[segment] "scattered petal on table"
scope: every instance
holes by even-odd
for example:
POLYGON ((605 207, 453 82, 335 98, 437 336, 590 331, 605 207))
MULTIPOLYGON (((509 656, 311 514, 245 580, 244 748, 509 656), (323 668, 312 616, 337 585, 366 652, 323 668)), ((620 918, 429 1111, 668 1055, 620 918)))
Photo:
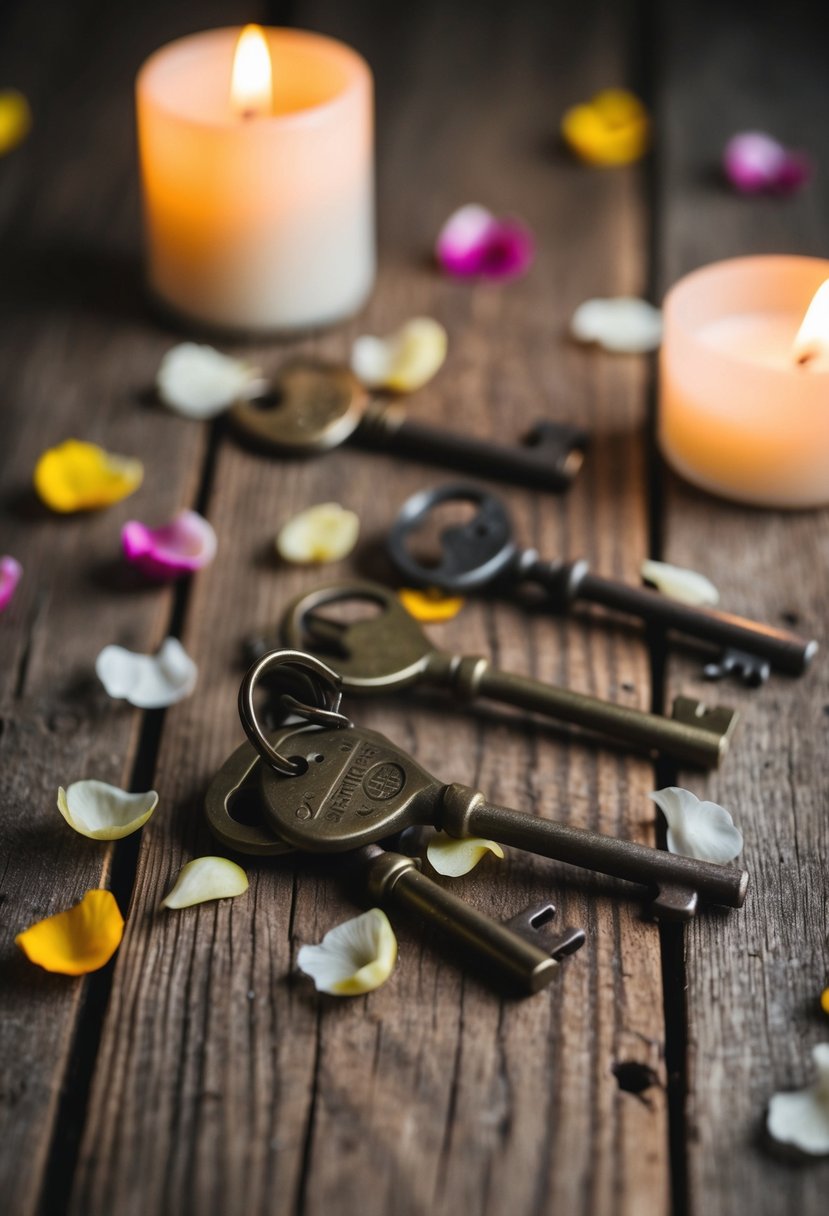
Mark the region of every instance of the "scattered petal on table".
POLYGON ((439 623, 453 619, 465 605, 464 597, 448 595, 438 589, 432 588, 423 589, 401 588, 398 592, 398 597, 411 616, 423 623, 439 623))
POLYGON ((145 793, 129 793, 111 785, 94 779, 87 779, 70 784, 66 790, 59 788, 57 806, 67 823, 77 832, 92 839, 103 840, 114 840, 122 838, 136 831, 146 823, 156 808, 159 798, 158 794, 152 790, 145 793))
POLYGON ((437 831, 427 847, 427 859, 436 872, 447 877, 459 877, 469 873, 489 852, 500 859, 504 859, 504 852, 501 846, 494 841, 473 837, 456 839, 441 831, 437 831))
POLYGON ((455 211, 445 223, 437 239, 436 256, 438 263, 445 272, 456 277, 481 277, 496 280, 513 278, 524 273, 533 261, 535 249, 534 237, 529 228, 518 219, 507 217, 500 219, 478 204, 469 204, 455 211))
POLYGON ((94 444, 71 439, 44 452, 38 460, 34 474, 35 489, 44 503, 57 512, 68 513, 105 507, 117 502, 134 492, 143 480, 143 464, 138 460, 113 455, 94 444))
POLYGON ((129 521, 123 526, 121 535, 123 552, 128 561, 149 577, 161 580, 170 579, 199 570, 211 562, 216 554, 217 540, 214 529, 204 517, 192 510, 182 510, 169 523, 153 529, 138 521, 129 521))
POLYGON ((340 924, 327 933, 319 945, 304 945, 298 952, 297 963, 300 970, 313 979, 317 990, 334 995, 358 995, 375 989, 387 980, 393 971, 397 957, 397 941, 387 917, 381 909, 373 908, 364 914, 340 924))
POLYGON ((662 562, 648 559, 642 562, 640 569, 641 576, 647 582, 654 585, 663 595, 681 602, 693 605, 716 605, 719 600, 719 592, 713 583, 703 575, 697 572, 662 562))
POLYGON ((16 942, 30 960, 48 971, 71 975, 80 975, 100 969, 109 961, 122 940, 124 921, 113 895, 109 890, 93 889, 86 893, 80 903, 69 909, 37 923, 16 937, 16 942))
POLYGON ((609 89, 598 93, 588 102, 574 106, 565 113, 561 127, 563 137, 573 152, 587 163, 598 166, 611 166, 629 164, 641 158, 648 149, 650 140, 650 122, 646 108, 634 94, 622 89, 609 89))
POLYGON ((356 339, 352 348, 351 365, 353 373, 369 388, 386 388, 398 392, 412 392, 426 384, 439 370, 446 358, 449 335, 440 323, 430 317, 415 317, 385 339, 366 335, 356 339))
POLYGON ((9 152, 24 140, 30 129, 32 120, 30 108, 26 97, 15 89, 0 90, 0 155, 9 152))
POLYGON ((161 907, 179 909, 214 900, 234 897, 244 893, 249 885, 246 873, 239 865, 225 858, 214 856, 205 856, 193 860, 185 865, 179 873, 172 889, 161 903, 161 907))
POLYGON ((277 536, 276 547, 280 557, 287 562, 305 564, 334 562, 345 557, 353 550, 358 538, 360 525, 358 515, 336 503, 322 503, 306 509, 285 523, 277 536))
POLYGON ((167 352, 162 359, 157 375, 156 385, 160 400, 175 412, 188 418, 202 420, 212 418, 225 411, 238 399, 250 398, 263 390, 266 384, 259 369, 242 361, 222 354, 210 346, 187 342, 176 346, 167 352))
POLYGON ((770 193, 787 194, 795 192, 808 181, 812 174, 812 165, 809 156, 801 151, 788 149, 768 134, 761 132, 745 132, 736 135, 727 143, 723 153, 723 168, 728 180, 739 192, 749 194, 764 192, 770 193))
POLYGON ((735 827, 731 814, 716 803, 700 800, 691 792, 681 787, 667 787, 649 795, 661 810, 668 824, 667 843, 670 852, 681 855, 718 863, 725 863, 737 857, 743 848, 743 834, 735 827))
POLYGON ((829 1015, 829 986, 821 994, 820 1002, 823 1012, 829 1015))
POLYGON ((23 572, 20 563, 13 557, 7 555, 0 558, 0 611, 4 610, 12 599, 23 572))
POLYGON ((108 645, 99 653, 95 666, 96 673, 111 697, 126 700, 136 707, 148 709, 168 707, 191 694, 197 681, 197 667, 177 639, 170 637, 165 640, 156 656, 138 654, 116 645, 108 645))
POLYGON ((804 1153, 817 1156, 829 1154, 829 1042, 813 1046, 812 1057, 818 1077, 813 1084, 799 1091, 777 1093, 770 1099, 767 1122, 768 1132, 779 1143, 793 1146, 804 1153))
POLYGON ((646 353, 658 349, 662 339, 662 316, 661 311, 645 301, 634 297, 617 297, 613 298, 588 300, 577 308, 571 320, 571 335, 580 342, 597 344, 614 353, 646 353))

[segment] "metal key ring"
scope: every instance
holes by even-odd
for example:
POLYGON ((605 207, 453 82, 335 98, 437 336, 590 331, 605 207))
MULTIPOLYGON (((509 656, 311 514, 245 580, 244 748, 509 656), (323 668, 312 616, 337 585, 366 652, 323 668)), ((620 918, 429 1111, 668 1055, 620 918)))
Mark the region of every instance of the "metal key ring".
POLYGON ((281 649, 268 652, 255 662, 246 673, 239 690, 238 706, 241 722, 249 740, 265 762, 277 772, 285 776, 300 776, 306 769, 304 762, 283 756, 267 740, 258 719, 254 704, 254 693, 260 678, 281 666, 292 666, 311 673, 317 680, 316 685, 325 704, 321 706, 310 706, 289 695, 283 696, 283 703, 308 722, 327 727, 349 727, 352 721, 339 712, 342 694, 341 680, 337 673, 318 659, 302 651, 281 649))

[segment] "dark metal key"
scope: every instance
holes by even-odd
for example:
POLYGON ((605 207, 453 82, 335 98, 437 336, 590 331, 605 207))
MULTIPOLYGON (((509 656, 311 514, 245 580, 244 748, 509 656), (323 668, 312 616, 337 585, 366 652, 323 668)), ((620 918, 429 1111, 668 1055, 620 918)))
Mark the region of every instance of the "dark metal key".
MULTIPOLYGON (((406 909, 433 924, 441 934, 490 973, 494 971, 501 981, 521 992, 536 993, 551 982, 558 970, 560 960, 580 948, 585 939, 582 929, 555 930, 551 922, 556 908, 549 902, 524 911, 504 924, 486 915, 421 874, 417 860, 371 843, 348 853, 348 868, 358 872, 368 897, 380 907, 406 909)), ((210 783, 205 800, 205 810, 210 830, 224 846, 241 853, 262 856, 283 856, 296 852, 295 847, 282 840, 264 823, 262 789, 263 761, 248 741, 234 751, 210 783)), ((294 730, 294 744, 315 756, 314 730, 294 730)), ((290 799, 291 777, 285 777, 285 793, 290 799)))
POLYGON ((397 452, 401 455, 539 489, 558 491, 568 488, 581 466, 588 435, 581 428, 546 421, 538 423, 523 443, 515 446, 478 439, 468 434, 455 433, 410 419, 399 402, 372 400, 348 368, 307 360, 286 365, 263 396, 235 403, 230 416, 239 430, 257 445, 282 454, 307 455, 327 451, 348 440, 365 446, 397 452))
POLYGON ((450 484, 416 493, 403 505, 389 535, 388 546, 392 560, 409 583, 460 594, 496 583, 509 587, 524 583, 535 583, 551 594, 555 606, 561 610, 579 599, 598 604, 724 648, 725 654, 719 663, 708 663, 705 673, 713 679, 732 670, 741 672, 747 683, 761 683, 768 675, 769 665, 786 674, 799 675, 806 669, 817 650, 818 642, 711 608, 681 603, 649 588, 634 586, 593 573, 586 560, 542 560, 534 549, 521 550, 513 539, 511 522, 505 505, 493 494, 476 486, 450 484), (445 527, 440 537, 440 555, 436 561, 420 561, 411 544, 429 524, 432 514, 452 503, 467 503, 475 509, 471 519, 445 527))

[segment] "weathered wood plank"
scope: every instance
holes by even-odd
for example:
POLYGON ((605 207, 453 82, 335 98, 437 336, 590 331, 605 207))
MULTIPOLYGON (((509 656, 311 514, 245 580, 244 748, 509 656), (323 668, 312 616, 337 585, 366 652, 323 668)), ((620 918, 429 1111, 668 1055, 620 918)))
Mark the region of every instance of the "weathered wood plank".
MULTIPOLYGON (((764 1110, 772 1092, 805 1084, 810 1075, 809 1047, 828 1036, 816 999, 829 974, 829 898, 826 737, 829 686, 825 646, 812 671, 799 682, 778 677, 756 692, 720 688, 720 698, 738 702, 745 713, 741 733, 722 775, 707 782, 681 777, 680 782, 732 809, 746 836, 744 859, 754 883, 744 911, 725 920, 701 919, 688 933, 686 956, 688 1015, 688 1145, 691 1212, 706 1216, 731 1216, 735 1211, 819 1213, 826 1209, 827 1165, 797 1171, 771 1157, 763 1137, 764 1110)), ((764 129, 821 157, 825 149, 827 27, 824 13, 809 5, 756 7, 749 22, 723 6, 703 4, 665 11, 664 73, 660 95, 660 192, 663 218, 659 271, 663 287, 705 261, 752 252, 796 252, 825 255, 829 237, 829 194, 823 172, 797 199, 738 199, 717 183, 716 164, 723 142, 738 129, 764 129)), ((793 623, 808 636, 827 639, 829 518, 825 512, 781 513, 749 510, 710 499, 669 477, 665 505, 665 558, 707 572, 719 586, 725 607, 775 623, 793 623)), ((679 658, 671 664, 671 687, 693 687, 699 670, 679 658)))
MULTIPOLYGON (((608 900, 601 885, 517 855, 458 886, 480 906, 501 914, 553 892, 565 921, 586 925, 590 946, 550 992, 526 1002, 505 1002, 432 949, 414 926, 398 919, 402 961, 391 984, 367 998, 343 1003, 317 998, 292 973, 296 949, 351 913, 354 906, 320 867, 249 863, 251 893, 233 903, 171 915, 157 912, 158 901, 183 860, 214 849, 201 823, 200 804, 206 781, 241 735, 234 713, 240 638, 275 621, 289 597, 321 576, 276 568, 269 554, 278 522, 307 503, 336 497, 360 511, 366 542, 379 541, 403 494, 446 475, 352 449, 300 466, 258 459, 225 438, 220 445, 209 512, 220 534, 220 557, 195 585, 184 640, 203 668, 198 694, 169 717, 156 776, 164 806, 145 831, 134 898, 101 1045, 72 1204, 75 1213, 336 1211, 340 1213, 479 1212, 657 1213, 667 1209, 665 1095, 656 1087, 642 1099, 618 1089, 611 1067, 635 1058, 660 1068, 662 1017, 658 935, 633 902, 608 900)), ((506 438, 541 414, 589 421, 598 436, 588 469, 567 501, 509 493, 521 534, 544 550, 583 551, 607 569, 633 578, 647 544, 643 487, 643 367, 571 350, 561 338, 566 320, 579 299, 596 292, 641 291, 644 272, 642 198, 638 173, 591 174, 551 151, 557 117, 566 103, 626 72, 620 15, 536 4, 514 21, 479 8, 429 5, 393 10, 300 6, 297 20, 345 36, 366 52, 378 71, 382 274, 366 316, 308 347, 342 358, 359 330, 380 331, 419 311, 443 318, 451 331, 452 357, 441 377, 411 407, 426 416, 506 438), (539 263, 526 281, 501 289, 439 281, 425 258, 438 225, 453 206, 474 199, 524 214, 540 235, 539 263)), ((464 714, 413 698, 402 705, 357 707, 362 721, 389 730, 437 772, 482 784, 497 799, 582 824, 649 837, 651 770, 645 762, 563 739, 563 732, 487 714, 464 714)), ((434 637, 447 645, 496 654, 504 664, 643 706, 650 700, 644 651, 626 634, 523 616, 515 607, 477 602, 434 637)), ((250 353, 275 368, 284 351, 264 346, 250 353)))

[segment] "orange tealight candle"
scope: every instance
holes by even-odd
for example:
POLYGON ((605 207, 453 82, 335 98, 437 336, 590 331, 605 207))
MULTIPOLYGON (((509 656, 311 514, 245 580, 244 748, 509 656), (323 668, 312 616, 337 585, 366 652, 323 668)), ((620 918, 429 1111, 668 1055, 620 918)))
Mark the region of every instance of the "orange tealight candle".
POLYGON ((335 40, 302 30, 245 28, 203 32, 172 43, 150 56, 137 78, 137 117, 150 289, 166 307, 194 322, 231 330, 287 331, 334 322, 355 312, 369 295, 375 272, 373 196, 373 89, 370 68, 356 52, 335 40))
POLYGON ((765 256, 730 260, 705 267, 682 279, 667 295, 664 310, 664 336, 660 364, 659 443, 666 460, 686 479, 715 494, 755 505, 798 508, 829 504, 829 260, 792 256, 765 256))

